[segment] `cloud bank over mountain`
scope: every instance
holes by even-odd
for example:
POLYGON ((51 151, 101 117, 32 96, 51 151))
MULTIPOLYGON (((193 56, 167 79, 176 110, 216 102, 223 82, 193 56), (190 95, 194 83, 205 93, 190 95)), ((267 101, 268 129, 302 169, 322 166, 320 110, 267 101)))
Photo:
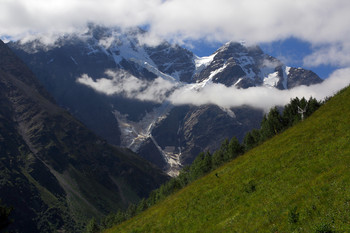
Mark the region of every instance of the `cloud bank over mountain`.
POLYGON ((108 95, 122 95, 127 98, 136 99, 143 101, 149 101, 159 103, 165 101, 169 92, 175 89, 177 85, 176 84, 159 77, 154 80, 150 81, 142 80, 135 77, 125 72, 120 71, 116 72, 109 70, 105 72, 107 78, 100 78, 95 81, 90 77, 86 73, 77 79, 77 82, 85 85, 91 88, 100 93, 108 95))
POLYGON ((270 42, 294 37, 310 43, 313 47, 313 53, 304 59, 305 64, 310 65, 330 64, 342 66, 350 66, 350 41, 350 2, 346 0, 300 0, 290 1, 270 0, 266 1, 256 0, 190 0, 150 0, 146 1, 138 0, 101 0, 97 2, 92 0, 0 0, 0 37, 20 38, 38 33, 47 35, 46 38, 49 42, 49 35, 61 34, 83 29, 88 22, 124 28, 138 26, 147 27, 149 31, 149 37, 144 41, 155 42, 164 39, 174 42, 181 43, 187 40, 202 40, 223 42, 244 40, 250 43, 270 42))
POLYGON ((287 90, 279 90, 275 88, 265 87, 252 87, 245 89, 238 89, 234 86, 228 87, 222 84, 215 83, 211 83, 202 87, 197 84, 181 84, 158 78, 153 81, 144 81, 136 78, 129 74, 110 71, 106 71, 106 77, 95 80, 85 74, 78 78, 77 82, 88 86, 98 92, 108 95, 122 95, 128 98, 137 99, 143 101, 150 101, 159 103, 167 101, 175 105, 195 105, 197 106, 209 104, 213 104, 225 108, 237 107, 245 105, 260 109, 267 111, 272 107, 277 106, 283 106, 289 102, 291 98, 302 97, 308 98, 313 97, 319 100, 332 96, 338 91, 350 84, 350 68, 345 69, 340 69, 336 71, 322 83, 309 86, 300 86, 287 90))
POLYGON ((333 95, 338 91, 346 86, 350 84, 350 69, 343 69, 335 71, 328 79, 321 83, 309 86, 299 86, 292 89, 284 90, 279 90, 275 88, 265 87, 253 87, 246 89, 238 89, 234 87, 227 87, 221 84, 211 84, 200 90, 193 89, 184 87, 176 90, 168 99, 175 105, 184 104, 202 105, 207 104, 214 104, 224 108, 237 107, 246 105, 268 111, 271 107, 278 106, 283 106, 289 102, 291 98, 299 97, 300 98, 304 97, 307 98, 313 97, 319 100, 322 100, 333 95))

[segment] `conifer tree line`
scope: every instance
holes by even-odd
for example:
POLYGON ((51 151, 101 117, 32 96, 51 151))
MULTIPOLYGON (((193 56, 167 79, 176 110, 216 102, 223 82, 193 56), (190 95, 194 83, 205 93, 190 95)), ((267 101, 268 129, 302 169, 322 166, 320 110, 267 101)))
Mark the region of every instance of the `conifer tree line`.
POLYGON ((269 113, 264 115, 262 120, 260 129, 255 129, 247 133, 244 138, 243 143, 246 152, 247 151, 255 147, 270 138, 278 134, 302 120, 301 115, 298 111, 299 108, 305 110, 303 114, 305 118, 309 116, 319 108, 324 102, 317 101, 314 97, 307 100, 304 98, 300 99, 298 98, 294 98, 283 108, 282 115, 277 107, 270 109, 269 113))
POLYGON ((282 110, 276 107, 270 109, 270 111, 262 118, 260 129, 254 129, 246 134, 241 144, 235 136, 230 140, 227 139, 223 141, 219 149, 212 154, 208 151, 199 153, 191 165, 184 166, 177 177, 172 178, 157 189, 151 192, 147 199, 143 199, 137 204, 130 204, 126 211, 120 211, 108 215, 98 224, 96 220, 92 219, 87 225, 86 232, 91 233, 96 233, 100 231, 111 227, 131 218, 164 199, 197 179, 214 170, 225 163, 241 155, 264 142, 270 138, 284 131, 302 120, 301 114, 298 111, 298 109, 305 109, 304 118, 306 118, 318 109, 324 102, 318 101, 314 98, 306 99, 293 98, 282 110))

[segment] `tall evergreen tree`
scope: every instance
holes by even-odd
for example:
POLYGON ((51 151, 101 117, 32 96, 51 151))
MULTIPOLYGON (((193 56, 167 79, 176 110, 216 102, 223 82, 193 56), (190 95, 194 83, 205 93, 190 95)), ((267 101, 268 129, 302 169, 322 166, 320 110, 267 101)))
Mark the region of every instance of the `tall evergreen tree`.
POLYGON ((222 150, 219 149, 213 153, 212 162, 213 167, 216 168, 220 166, 224 161, 225 160, 224 158, 224 154, 222 150))
POLYGON ((300 116, 298 112, 298 106, 300 105, 300 101, 298 97, 291 99, 290 103, 285 106, 282 116, 285 128, 286 127, 290 127, 300 120, 301 119, 300 116))
POLYGON ((322 104, 322 103, 311 97, 308 101, 304 98, 300 99, 297 97, 293 99, 291 99, 290 103, 286 105, 283 111, 282 117, 283 119, 284 126, 287 127, 293 126, 293 125, 301 120, 301 116, 299 112, 298 111, 298 107, 307 111, 304 113, 304 117, 308 117, 309 116, 319 108, 322 104))
POLYGON ((278 107, 275 107, 271 109, 267 116, 265 115, 262 121, 261 126, 261 133, 260 131, 261 136, 261 140, 265 141, 266 139, 270 138, 275 135, 282 131, 283 127, 284 129, 283 120, 277 108, 278 107))
POLYGON ((86 233, 98 233, 100 231, 99 226, 95 218, 92 218, 88 223, 86 227, 86 233))
POLYGON ((247 151, 253 148, 259 144, 261 136, 260 135, 260 131, 256 129, 253 129, 253 130, 247 133, 246 134, 243 140, 244 147, 245 151, 247 151))
POLYGON ((206 154, 203 152, 201 152, 196 158, 192 164, 190 169, 191 177, 192 180, 196 179, 201 176, 210 171, 212 167, 212 162, 210 153, 208 151, 206 154))
POLYGON ((7 207, 1 204, 1 198, 0 201, 0 233, 3 229, 4 231, 12 222, 9 218, 10 213, 11 215, 12 209, 12 208, 7 207))
POLYGON ((229 143, 228 147, 227 156, 226 155, 227 161, 232 159, 236 157, 244 152, 244 147, 241 145, 236 137, 232 137, 232 138, 229 143))
POLYGON ((308 103, 306 110, 306 117, 310 116, 313 112, 314 112, 321 106, 321 102, 318 101, 314 98, 310 97, 310 98, 307 103, 308 103))

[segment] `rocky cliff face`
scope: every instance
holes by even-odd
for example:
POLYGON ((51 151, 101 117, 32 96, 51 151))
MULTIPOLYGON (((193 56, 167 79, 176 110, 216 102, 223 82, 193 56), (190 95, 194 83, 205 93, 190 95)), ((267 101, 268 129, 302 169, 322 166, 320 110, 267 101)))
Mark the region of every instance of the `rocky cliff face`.
POLYGON ((190 164, 199 153, 203 151, 213 151, 220 147, 220 144, 227 138, 231 138, 233 131, 241 141, 245 133, 248 130, 259 127, 262 114, 261 110, 256 110, 246 107, 232 109, 231 114, 217 106, 213 105, 207 105, 198 107, 191 106, 175 107, 170 111, 168 116, 155 127, 152 134, 160 147, 165 149, 169 154, 181 155, 177 161, 181 164, 190 164))
POLYGON ((224 45, 209 57, 197 57, 189 51, 177 45, 172 45, 166 42, 154 47, 147 46, 140 43, 139 39, 145 32, 136 28, 123 33, 118 28, 107 28, 91 25, 85 34, 75 34, 60 38, 55 45, 48 47, 34 42, 23 44, 16 42, 8 45, 27 63, 59 104, 67 109, 97 134, 114 144, 128 147, 172 174, 183 164, 190 163, 199 151, 215 149, 223 138, 235 136, 242 140, 245 133, 258 126, 263 115, 262 111, 246 107, 231 109, 225 109, 215 106, 172 106, 165 98, 177 87, 191 84, 200 88, 211 83, 218 83, 239 88, 247 88, 257 86, 263 86, 280 89, 286 89, 301 85, 309 85, 323 81, 311 71, 287 66, 277 59, 266 54, 257 46, 247 46, 243 44, 230 42, 224 45), (95 91, 88 85, 83 85, 76 80, 85 73, 94 85, 95 91), (157 101, 139 98, 134 98, 140 91, 143 97, 151 91, 159 97, 157 101), (163 82, 172 87, 165 91, 160 88, 153 90, 152 85, 163 82), (101 79, 106 76, 106 70, 112 71, 114 76, 101 79), (132 82, 126 82, 125 74, 130 76, 132 82))
POLYGON ((304 85, 308 85, 320 83, 320 78, 314 72, 300 68, 291 68, 293 67, 289 68, 288 73, 287 88, 289 89, 297 86, 304 85))
POLYGON ((81 231, 83 225, 89 218, 94 217, 98 218, 110 212, 122 208, 126 208, 129 203, 137 201, 166 180, 167 176, 154 166, 127 149, 120 148, 107 144, 105 140, 99 138, 81 123, 73 118, 67 111, 57 106, 52 98, 42 87, 29 69, 13 53, 4 43, 0 40, 0 177, 0 197, 4 204, 15 207, 12 216, 14 223, 9 230, 24 232, 54 232, 58 231, 75 232, 81 231))
POLYGON ((172 45, 166 42, 155 47, 151 47, 147 46, 146 50, 152 60, 160 71, 173 77, 177 80, 188 83, 192 82, 192 77, 196 67, 194 63, 193 64, 193 59, 194 55, 189 51, 177 45, 172 45))

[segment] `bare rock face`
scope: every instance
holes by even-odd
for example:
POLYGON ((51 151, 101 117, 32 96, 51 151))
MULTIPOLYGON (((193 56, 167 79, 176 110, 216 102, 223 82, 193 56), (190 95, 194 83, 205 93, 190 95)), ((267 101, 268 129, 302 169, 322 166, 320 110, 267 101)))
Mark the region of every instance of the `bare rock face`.
POLYGON ((226 138, 231 138, 233 133, 241 140, 242 140, 247 130, 253 128, 258 128, 262 117, 262 111, 245 107, 229 110, 220 108, 214 105, 208 105, 199 107, 191 107, 187 106, 181 107, 176 107, 170 111, 169 115, 155 127, 152 133, 159 146, 164 149, 171 150, 175 154, 181 154, 179 164, 190 164, 200 152, 205 151, 214 152, 226 138))
POLYGON ((192 81, 192 77, 195 70, 195 66, 193 62, 193 54, 189 51, 177 45, 172 45, 166 42, 156 47, 147 47, 146 50, 153 61, 161 72, 168 74, 182 82, 190 83, 192 81))
POLYGON ((323 80, 320 80, 319 76, 314 73, 314 72, 300 68, 291 68, 289 69, 288 80, 288 89, 290 89, 301 85, 305 85, 308 86, 314 84, 320 83, 323 80))

